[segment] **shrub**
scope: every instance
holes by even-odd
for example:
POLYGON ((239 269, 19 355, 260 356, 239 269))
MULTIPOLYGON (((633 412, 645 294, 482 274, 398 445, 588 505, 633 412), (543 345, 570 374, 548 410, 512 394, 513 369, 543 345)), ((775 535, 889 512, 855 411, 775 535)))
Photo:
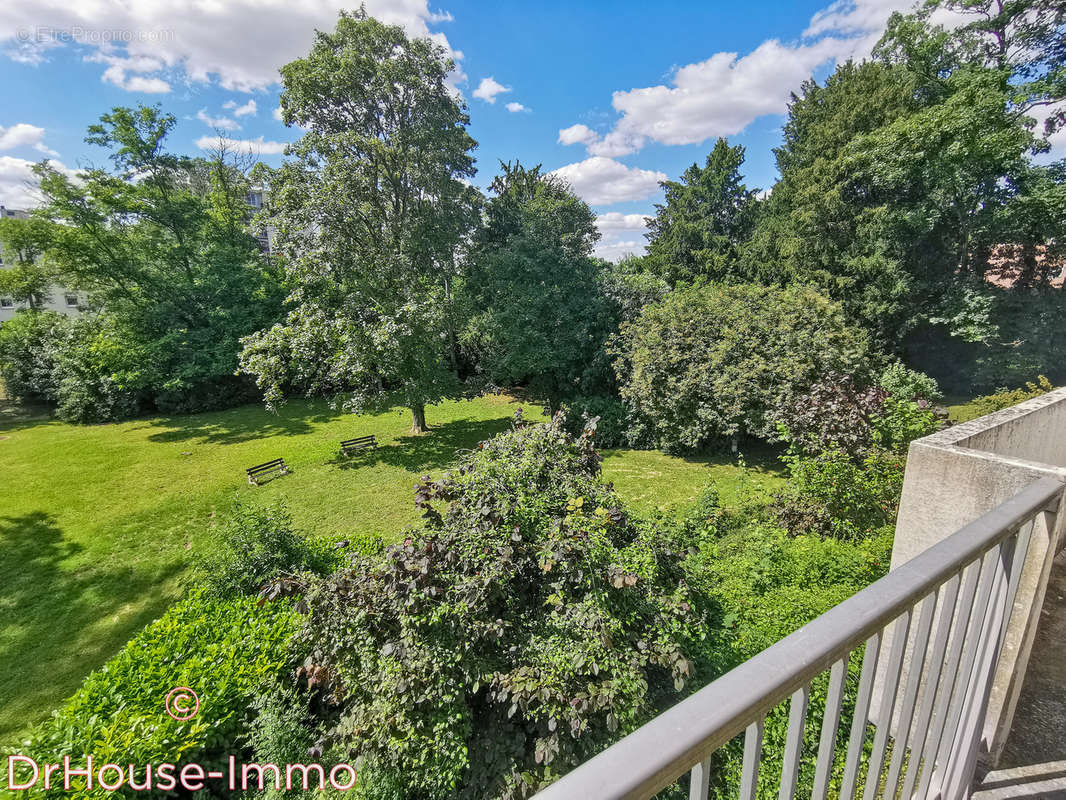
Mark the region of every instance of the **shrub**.
MULTIPOLYGON (((75 763, 83 763, 85 754, 91 754, 95 764, 199 763, 205 770, 222 768, 250 724, 249 706, 263 682, 274 677, 289 661, 287 643, 298 624, 298 617, 288 602, 257 604, 251 597, 216 601, 196 591, 138 634, 118 655, 88 677, 77 693, 37 730, 21 752, 41 763, 61 763, 66 755, 75 763), (166 714, 165 698, 174 687, 189 687, 200 696, 199 714, 184 723, 166 714)), ((78 797, 106 797, 114 794, 96 788, 87 792, 81 782, 78 797)), ((130 796, 167 796, 172 793, 124 791, 130 796)), ((43 796, 69 797, 59 785, 43 796)), ((137 771, 137 780, 144 781, 144 770, 137 771)))
MULTIPOLYGON (((706 542, 696 559, 704 576, 702 583, 720 609, 717 630, 709 636, 722 672, 741 664, 887 573, 893 541, 890 531, 852 543, 812 536, 791 537, 772 526, 753 525, 733 532, 720 540, 706 542)), ((776 798, 784 755, 789 706, 787 702, 774 707, 766 717, 762 750, 758 798, 776 798)), ((716 754, 712 767, 712 797, 737 797, 743 759, 742 741, 735 739, 716 754)), ((816 750, 828 689, 828 678, 824 674, 812 683, 808 709, 807 746, 816 750)), ((830 796, 838 795, 850 729, 843 724, 837 732, 836 767, 832 770, 830 796)), ((848 664, 848 686, 842 710, 845 719, 851 717, 862 660, 860 653, 854 653, 848 664)), ((796 796, 810 796, 813 785, 813 759, 804 758, 801 765, 796 796)))
POLYGON ((595 443, 598 448, 648 448, 652 446, 646 420, 641 419, 617 397, 612 395, 595 395, 572 398, 564 403, 563 407, 566 412, 566 430, 575 436, 579 436, 588 421, 596 417, 595 443))
POLYGON ((883 412, 887 395, 883 389, 861 387, 852 377, 833 374, 816 383, 806 392, 796 397, 781 416, 779 436, 790 443, 790 453, 815 455, 832 450, 841 451, 859 459, 874 444, 874 419, 883 412))
POLYGON ((772 440, 776 433, 776 422, 795 399, 828 373, 857 373, 868 349, 866 335, 846 323, 839 307, 810 288, 792 286, 784 289, 764 286, 707 284, 675 290, 660 302, 645 307, 636 323, 623 324, 615 348, 622 399, 649 420, 661 445, 672 450, 696 449, 718 439, 746 434, 772 440))
POLYGON ((973 400, 971 404, 975 412, 975 416, 981 416, 1001 410, 1052 391, 1054 387, 1046 376, 1039 375, 1036 383, 1027 381, 1025 386, 1012 390, 1001 388, 992 394, 978 397, 973 400))
POLYGON ((788 488, 779 495, 775 503, 775 510, 779 524, 793 534, 808 533, 850 541, 865 538, 893 524, 898 506, 904 474, 904 459, 899 453, 875 447, 868 451, 860 462, 844 451, 827 451, 812 457, 786 454, 783 458, 789 467, 790 477, 788 488))
POLYGON ((0 376, 3 380, 7 394, 11 397, 24 402, 53 402, 56 392, 55 362, 58 347, 65 337, 70 320, 54 311, 24 311, 18 313, 10 320, 0 326, 0 376))
POLYGON ((362 761, 361 779, 381 788, 378 797, 399 796, 438 797, 524 797, 642 723, 679 695, 694 669, 689 654, 702 634, 704 618, 687 588, 676 538, 631 521, 612 489, 597 478, 599 459, 587 434, 574 441, 558 416, 550 424, 521 426, 484 443, 439 481, 422 480, 415 493, 426 522, 381 557, 354 556, 351 565, 311 587, 306 600, 311 612, 298 640, 308 655, 298 675, 322 700, 327 742, 362 761))
POLYGON ((336 559, 323 543, 311 541, 295 530, 291 515, 284 503, 278 502, 264 507, 237 503, 230 517, 216 536, 212 552, 202 570, 202 580, 209 593, 221 597, 256 594, 266 585, 280 576, 309 571, 319 573, 327 573, 336 559))
POLYGON ((138 386, 142 379, 137 365, 140 360, 112 319, 101 315, 88 315, 72 321, 68 334, 59 346, 55 369, 57 414, 64 421, 75 423, 111 422, 134 416, 142 409, 143 395, 138 386))
POLYGON ((878 386, 892 396, 902 400, 924 401, 929 404, 942 403, 943 396, 935 379, 921 372, 908 368, 901 362, 897 361, 889 365, 881 374, 878 380, 878 386))

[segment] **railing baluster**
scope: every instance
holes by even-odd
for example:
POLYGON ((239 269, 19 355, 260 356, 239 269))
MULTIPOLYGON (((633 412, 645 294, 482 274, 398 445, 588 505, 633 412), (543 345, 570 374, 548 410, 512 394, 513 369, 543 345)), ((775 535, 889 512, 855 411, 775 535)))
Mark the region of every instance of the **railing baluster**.
POLYGON ((938 597, 938 591, 934 591, 923 600, 916 636, 912 644, 906 687, 900 712, 899 723, 895 734, 893 751, 885 786, 885 796, 891 798, 895 797, 903 762, 908 750, 907 746, 912 726, 914 712, 920 687, 922 683, 928 644, 938 597))
MULTIPOLYGON (((1000 641, 1001 647, 1006 634, 1011 613, 1012 613, 1022 572, 1028 557, 1033 532, 1037 522, 1047 512, 1042 513, 1020 528, 1017 534, 1015 545, 1011 556, 1010 579, 1008 587, 1006 613, 1000 634, 1000 641)), ((1054 557, 1049 552, 1045 557, 1054 557)), ((1044 519, 1044 524, 1049 524, 1048 520, 1044 519)))
POLYGON ((739 798, 743 800, 754 800, 757 795, 757 790, 759 766, 761 759, 764 724, 765 716, 748 726, 746 730, 741 783, 739 798))
POLYGON ((795 794, 803 748, 804 730, 810 691, 810 683, 793 693, 790 703, 789 720, 781 782, 779 790, 779 800, 792 800, 795 794))
POLYGON ((920 706, 910 747, 910 756, 906 767, 901 795, 902 800, 911 798, 918 775, 922 767, 922 756, 934 705, 943 676, 943 670, 948 641, 952 628, 961 581, 961 573, 957 573, 948 580, 941 589, 942 600, 937 628, 920 706))
POLYGON ((707 800, 709 791, 710 770, 711 764, 711 758, 709 757, 692 768, 690 775, 690 800, 707 800))
POLYGON ((963 588, 958 607, 958 613, 953 628, 953 633, 948 649, 947 666, 944 673, 945 681, 937 695, 933 727, 930 736, 922 753, 922 773, 917 794, 921 798, 928 797, 929 788, 937 765, 937 753, 946 725, 950 700, 960 676, 958 670, 961 659, 967 631, 973 610, 973 602, 983 565, 983 560, 977 560, 963 569, 963 588))
POLYGON ((970 625, 964 629, 963 654, 956 682, 948 708, 945 727, 936 751, 935 763, 939 765, 937 791, 942 791, 948 777, 952 774, 954 765, 951 759, 960 731, 959 725, 964 708, 973 689, 975 664, 984 639, 989 601, 996 578, 996 572, 999 565, 998 548, 994 548, 985 553, 982 563, 977 595, 970 618, 970 625))
POLYGON ((881 696, 880 720, 876 732, 863 794, 864 800, 873 800, 878 793, 880 776, 883 768, 884 758, 891 727, 902 664, 909 634, 912 610, 907 610, 897 619, 893 628, 893 637, 891 650, 881 696))
MULTIPOLYGON (((994 585, 988 613, 988 621, 975 671, 974 683, 960 728, 958 752, 955 758, 956 766, 954 774, 949 776, 948 791, 955 793, 963 791, 963 786, 972 776, 976 763, 989 698, 1002 644, 1013 607, 1012 583, 1020 578, 1020 568, 1015 572, 1021 535, 1017 532, 1012 538, 1001 543, 996 550, 997 560, 994 585)), ((1023 526, 1031 535, 1032 523, 1023 526)))
POLYGON ((830 675, 830 680, 823 720, 812 795, 812 800, 826 800, 834 757, 849 658, 849 653, 833 664, 830 675))
POLYGON ((842 800, 852 800, 855 792, 859 767, 864 746, 869 708, 879 655, 881 640, 881 631, 871 636, 866 642, 858 692, 850 735, 845 769, 841 793, 842 800))

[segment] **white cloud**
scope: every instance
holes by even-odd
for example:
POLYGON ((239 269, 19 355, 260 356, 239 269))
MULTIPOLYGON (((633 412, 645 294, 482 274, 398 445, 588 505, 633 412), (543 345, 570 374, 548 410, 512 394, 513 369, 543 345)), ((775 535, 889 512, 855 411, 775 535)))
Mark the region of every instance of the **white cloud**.
POLYGON ((803 33, 803 37, 812 37, 828 33, 847 34, 863 34, 882 30, 891 14, 896 11, 905 12, 915 5, 914 0, 838 0, 813 15, 807 28, 803 33))
POLYGON ((597 140, 599 136, 595 131, 583 124, 575 124, 575 125, 559 130, 558 142, 564 145, 571 145, 577 143, 588 144, 597 140))
POLYGON ((30 147, 49 156, 58 156, 57 152, 46 146, 43 141, 45 132, 43 128, 25 123, 18 123, 6 128, 0 125, 0 151, 16 149, 20 147, 30 147))
POLYGON ((231 99, 223 104, 223 109, 232 110, 234 116, 239 117, 249 115, 255 115, 258 111, 255 99, 249 99, 246 104, 240 105, 235 101, 231 99))
POLYGON ((231 131, 240 129, 240 124, 234 120, 225 116, 217 117, 210 116, 205 109, 201 109, 196 113, 196 118, 208 126, 217 129, 231 131))
POLYGON ((619 130, 615 130, 609 133, 600 140, 588 143, 587 149, 590 154, 611 157, 617 157, 636 152, 642 148, 645 142, 645 136, 638 134, 634 134, 619 130))
MULTIPOLYGON (((92 54, 132 60, 146 58, 156 62, 135 67, 131 64, 108 65, 107 81, 134 92, 166 92, 172 80, 218 84, 229 90, 248 91, 266 88, 279 81, 278 68, 310 51, 315 29, 334 30, 339 4, 318 0, 229 0, 220 3, 201 0, 93 0, 76 4, 66 0, 4 0, 0 7, 0 49, 10 58, 30 64, 47 60, 55 47, 83 46, 92 54)), ((463 54, 451 48, 444 33, 430 31, 430 26, 449 21, 449 15, 430 12, 428 0, 365 0, 366 12, 385 23, 402 25, 409 35, 427 37, 444 47, 457 63, 463 54)), ((462 82, 461 71, 457 69, 451 81, 462 82)))
MULTIPOLYGON (((1066 157, 1066 126, 1046 138, 1050 145, 1050 151, 1035 158, 1038 163, 1049 163, 1066 157)), ((1034 109, 1031 115, 1037 122, 1033 132, 1040 136, 1044 136, 1045 124, 1046 120, 1053 114, 1066 109, 1066 104, 1058 104, 1034 109)))
POLYGON ((529 109, 520 103, 516 102, 510 102, 505 105, 507 111, 512 113, 525 112, 531 111, 529 109))
POLYGON ((551 173, 565 180, 582 199, 592 205, 607 205, 620 202, 645 200, 657 192, 661 181, 668 180, 665 173, 628 167, 612 159, 600 156, 595 156, 582 161, 559 168, 551 173))
POLYGON ((838 0, 815 14, 799 41, 789 43, 774 39, 765 41, 748 54, 721 51, 698 63, 689 64, 672 71, 669 85, 659 85, 614 92, 611 104, 620 115, 613 130, 602 136, 581 124, 560 130, 559 141, 565 144, 583 143, 591 155, 612 158, 639 151, 649 140, 669 145, 698 144, 715 137, 736 135, 761 116, 784 113, 792 92, 818 68, 851 58, 862 59, 870 53, 891 13, 911 7, 915 0, 838 0))
POLYGON ((282 110, 280 106, 274 108, 272 114, 273 118, 279 122, 283 121, 282 110))
POLYGON ((495 103, 498 94, 512 91, 510 87, 506 87, 496 81, 492 76, 484 78, 473 92, 473 96, 491 104, 495 103))
POLYGON ((605 238, 614 235, 636 231, 643 232, 647 230, 648 214, 625 214, 618 212, 608 212, 597 217, 595 223, 601 234, 605 238))
POLYGON ((268 140, 264 140, 264 136, 260 136, 255 139, 236 139, 225 137, 220 138, 216 136, 203 136, 196 140, 195 145, 202 150, 211 150, 217 147, 221 141, 225 146, 231 149, 255 155, 275 155, 283 153, 288 143, 268 140))
POLYGON ((632 152, 643 144, 643 137, 669 145, 697 144, 713 137, 735 135, 760 116, 785 112, 791 93, 817 68, 842 56, 850 45, 836 38, 827 38, 810 45, 785 45, 776 40, 767 41, 746 56, 740 57, 735 53, 717 53, 705 61, 683 67, 675 73, 671 86, 657 86, 614 93, 613 105, 622 115, 614 132, 620 136, 617 151, 632 152))
POLYGON ((155 93, 169 93, 171 89, 169 82, 158 77, 150 77, 140 73, 157 72, 165 68, 165 64, 157 58, 146 56, 125 57, 115 54, 113 48, 107 47, 86 57, 86 61, 108 64, 107 68, 101 76, 101 80, 132 92, 155 93))
MULTIPOLYGON (((39 205, 42 200, 39 192, 37 179, 31 170, 35 162, 8 156, 0 156, 0 204, 13 209, 30 209, 39 205)), ((56 161, 50 161, 51 165, 71 178, 75 178, 75 171, 56 161)))
POLYGON ((616 262, 627 256, 642 256, 646 251, 647 242, 641 239, 611 242, 600 241, 594 248, 594 255, 609 261, 616 262))

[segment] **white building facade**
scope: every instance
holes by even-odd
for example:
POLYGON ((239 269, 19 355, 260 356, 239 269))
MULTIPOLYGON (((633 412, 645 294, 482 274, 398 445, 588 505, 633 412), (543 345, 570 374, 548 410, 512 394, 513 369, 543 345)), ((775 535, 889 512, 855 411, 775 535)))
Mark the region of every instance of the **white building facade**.
MULTIPOLYGON (((52 286, 44 303, 43 308, 61 313, 70 316, 75 316, 81 314, 87 299, 86 294, 61 286, 52 286)), ((13 318, 18 311, 27 307, 26 302, 16 303, 13 298, 4 296, 0 292, 0 325, 13 318)), ((21 210, 10 209, 0 206, 0 217, 7 218, 25 218, 29 216, 28 212, 21 210)), ((16 264, 15 259, 5 259, 2 244, 0 244, 0 269, 11 269, 16 264)))

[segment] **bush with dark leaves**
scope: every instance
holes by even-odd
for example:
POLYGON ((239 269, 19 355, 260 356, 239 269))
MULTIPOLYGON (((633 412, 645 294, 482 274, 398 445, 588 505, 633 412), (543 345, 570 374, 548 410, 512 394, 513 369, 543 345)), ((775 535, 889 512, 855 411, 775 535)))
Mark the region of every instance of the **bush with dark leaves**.
POLYGON ((424 525, 380 556, 355 555, 348 566, 308 589, 308 620, 296 643, 308 654, 298 674, 304 692, 312 694, 319 749, 347 760, 360 759, 360 780, 367 796, 379 796, 497 798, 526 797, 648 719, 681 695, 690 679, 707 616, 690 593, 676 536, 631 521, 612 488, 598 479, 599 459, 587 434, 572 439, 560 414, 550 424, 522 425, 485 443, 439 480, 422 479, 415 499, 424 516, 424 525))

